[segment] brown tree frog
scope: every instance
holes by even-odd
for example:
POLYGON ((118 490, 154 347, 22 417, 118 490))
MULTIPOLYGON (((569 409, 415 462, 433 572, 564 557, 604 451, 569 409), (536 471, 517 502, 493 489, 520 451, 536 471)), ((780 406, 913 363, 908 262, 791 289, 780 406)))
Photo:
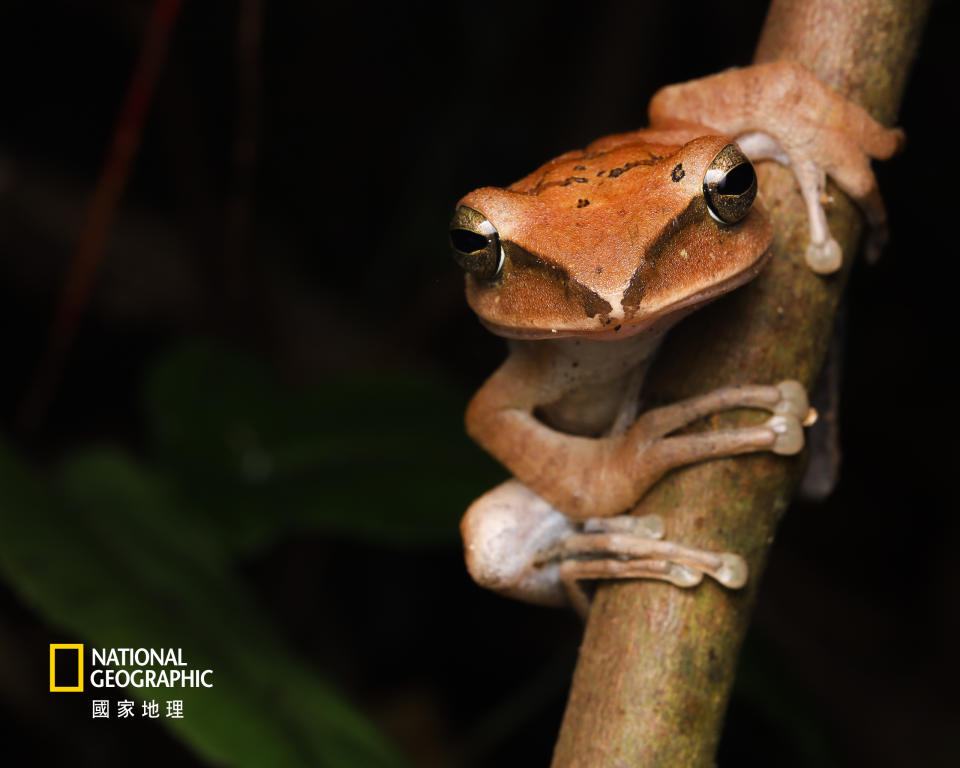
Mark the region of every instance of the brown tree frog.
POLYGON ((460 200, 449 230, 455 257, 466 272, 467 301, 486 327, 510 340, 510 355, 471 400, 466 417, 468 433, 515 475, 473 503, 461 523, 468 569, 478 583, 517 598, 544 604, 587 604, 579 582, 592 579, 655 578, 688 588, 708 575, 732 589, 747 582, 747 565, 740 555, 701 550, 666 540, 664 520, 628 514, 645 492, 671 469, 707 459, 757 451, 796 454, 804 444, 803 427, 813 416, 803 387, 795 381, 725 388, 637 415, 639 394, 649 364, 666 331, 688 313, 754 278, 767 260, 773 229, 758 197, 757 179, 750 160, 772 159, 791 167, 800 186, 810 220, 809 266, 822 273, 838 268, 841 252, 829 234, 821 205, 825 173, 862 205, 870 222, 879 229, 886 219, 869 159, 890 157, 902 141, 900 131, 884 129, 861 108, 841 98, 799 65, 781 62, 734 70, 661 90, 652 98, 649 129, 607 137, 556 158, 507 188, 485 187, 460 200), (760 408, 772 414, 762 426, 678 435, 674 432, 706 415, 736 407, 760 408))

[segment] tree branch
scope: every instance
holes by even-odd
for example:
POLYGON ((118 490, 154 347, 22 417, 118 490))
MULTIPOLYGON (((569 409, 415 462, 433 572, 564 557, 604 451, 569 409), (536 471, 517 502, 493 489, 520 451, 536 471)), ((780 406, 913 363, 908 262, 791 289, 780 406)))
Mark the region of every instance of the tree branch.
MULTIPOLYGON (((599 587, 592 607, 552 765, 556 768, 583 766, 706 767, 712 765, 743 639, 770 544, 802 470, 803 459, 758 454, 700 464, 670 474, 645 497, 637 513, 663 515, 671 538, 693 546, 742 553, 750 563, 750 581, 742 592, 730 592, 709 581, 690 591, 648 581, 608 582, 599 587)), ((700 313, 672 333, 647 390, 653 401, 671 401, 731 384, 770 383, 793 377, 812 387, 825 357, 836 311, 854 257, 861 226, 859 211, 833 186, 829 228, 844 250, 844 269, 835 276, 819 277, 806 268, 803 255, 808 239, 807 221, 790 171, 772 164, 759 168, 763 199, 775 222, 774 256, 756 281, 700 313)), ((887 123, 895 117, 929 3, 923 0, 773 0, 757 49, 756 62, 785 58, 803 63, 825 82, 887 123)), ((711 418, 711 428, 742 426, 763 420, 759 414, 741 411, 711 418)))

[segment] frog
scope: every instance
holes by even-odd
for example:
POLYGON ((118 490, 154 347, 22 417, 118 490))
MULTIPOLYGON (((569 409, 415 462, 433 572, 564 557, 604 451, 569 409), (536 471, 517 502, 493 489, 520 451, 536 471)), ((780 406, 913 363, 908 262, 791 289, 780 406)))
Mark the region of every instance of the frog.
POLYGON ((752 452, 792 456, 804 449, 804 429, 817 419, 803 386, 794 380, 733 386, 641 411, 642 384, 666 333, 687 315, 754 279, 771 257, 772 223, 764 208, 754 163, 774 161, 792 170, 806 207, 810 240, 805 256, 808 266, 826 279, 840 267, 843 255, 828 228, 823 207, 826 177, 859 204, 873 233, 873 247, 882 242, 886 215, 870 161, 890 157, 903 145, 903 131, 883 127, 862 108, 838 95, 800 64, 778 61, 732 70, 660 89, 650 101, 648 128, 605 137, 553 159, 507 187, 481 187, 458 201, 448 232, 454 257, 465 273, 467 302, 485 327, 508 340, 509 355, 469 401, 465 419, 468 435, 508 469, 513 477, 472 502, 460 523, 467 569, 477 584, 514 598, 541 605, 571 606, 584 615, 589 609, 588 583, 604 580, 651 579, 690 589, 709 577, 729 590, 743 588, 750 572, 742 554, 701 549, 666 538, 667 522, 660 516, 632 514, 645 494, 669 471, 698 462, 752 452), (736 408, 758 409, 768 415, 760 425, 690 432, 687 428, 709 415, 736 408))

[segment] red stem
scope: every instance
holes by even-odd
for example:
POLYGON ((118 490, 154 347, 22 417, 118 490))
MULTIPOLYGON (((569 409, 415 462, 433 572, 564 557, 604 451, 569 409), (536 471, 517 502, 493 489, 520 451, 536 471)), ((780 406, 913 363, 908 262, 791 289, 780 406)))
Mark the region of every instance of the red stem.
POLYGON ((22 416, 25 426, 32 431, 40 425, 54 391, 70 347, 75 336, 99 268, 103 261, 105 246, 111 230, 119 201, 126 186, 140 145, 143 129, 183 0, 156 0, 152 8, 138 62, 131 77, 113 133, 105 162, 97 182, 71 264, 61 292, 48 343, 36 378, 23 407, 22 416))

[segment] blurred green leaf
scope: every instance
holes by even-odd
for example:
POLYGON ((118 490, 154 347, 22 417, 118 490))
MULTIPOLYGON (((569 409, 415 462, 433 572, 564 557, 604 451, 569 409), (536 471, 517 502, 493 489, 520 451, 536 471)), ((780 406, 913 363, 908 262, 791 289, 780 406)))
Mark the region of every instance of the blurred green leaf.
POLYGON ((459 518, 470 501, 503 477, 503 471, 465 438, 461 420, 466 396, 429 379, 398 374, 343 377, 294 392, 282 387, 264 368, 249 358, 208 344, 190 344, 161 357, 147 380, 146 403, 156 460, 148 470, 119 451, 97 450, 74 454, 50 480, 34 472, 0 442, 0 571, 16 591, 44 617, 98 647, 182 647, 191 668, 214 669, 214 689, 179 689, 165 698, 183 698, 185 718, 163 721, 206 758, 217 764, 241 766, 397 766, 404 762, 382 736, 302 661, 290 653, 234 573, 236 554, 252 551, 295 531, 312 530, 402 542, 453 541, 459 518))
POLYGON ((50 483, 30 470, 0 442, 0 570, 9 584, 44 617, 97 647, 181 647, 191 668, 214 669, 214 688, 140 689, 149 698, 184 700, 184 720, 162 720, 212 763, 235 766, 400 766, 406 763, 376 730, 273 634, 264 614, 229 569, 228 550, 214 529, 161 477, 114 451, 94 451, 75 456, 50 483))
POLYGON ((398 374, 362 374, 328 380, 297 392, 283 388, 252 359, 209 344, 191 344, 175 350, 157 362, 147 385, 147 408, 161 467, 170 472, 190 499, 204 508, 231 545, 247 551, 288 530, 318 530, 393 541, 455 541, 459 518, 474 498, 503 479, 506 473, 465 437, 462 418, 467 396, 427 377, 398 374))

